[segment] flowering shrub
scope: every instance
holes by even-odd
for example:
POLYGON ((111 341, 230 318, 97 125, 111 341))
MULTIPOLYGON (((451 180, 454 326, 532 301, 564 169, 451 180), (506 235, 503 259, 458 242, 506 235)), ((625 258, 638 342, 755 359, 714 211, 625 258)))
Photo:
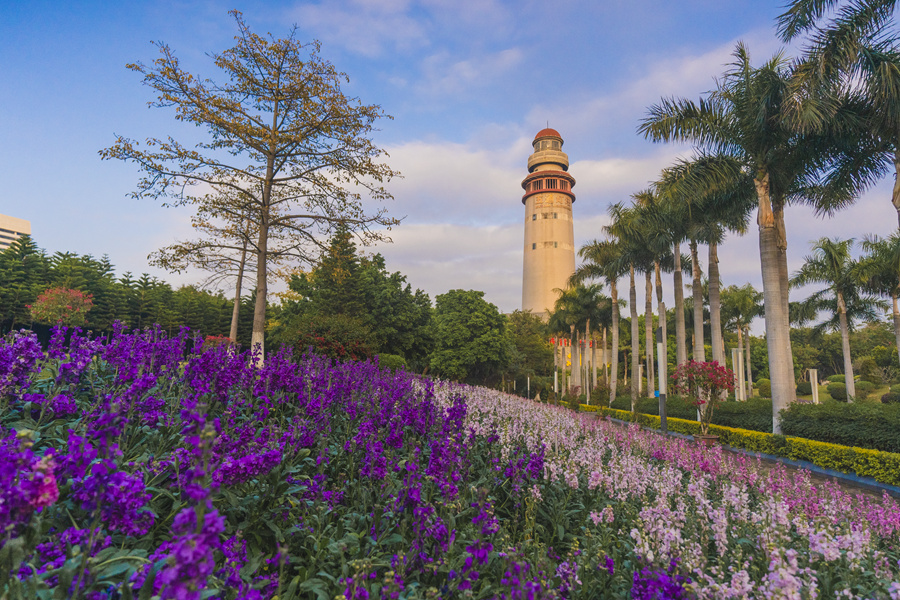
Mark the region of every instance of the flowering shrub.
POLYGON ((693 397, 695 405, 699 406, 702 435, 707 435, 714 410, 719 405, 726 394, 734 391, 735 379, 734 372, 715 361, 707 362, 700 362, 691 360, 678 366, 671 377, 673 381, 673 390, 677 393, 693 397))
POLYGON ((0 363, 5 411, 0 416, 0 597, 281 599, 568 598, 657 598, 900 597, 900 510, 894 500, 850 495, 833 484, 813 485, 807 474, 758 470, 752 461, 666 438, 490 390, 434 382, 362 362, 340 364, 312 354, 294 360, 288 352, 269 355, 262 367, 249 354, 190 341, 187 331, 170 338, 157 329, 128 333, 119 328, 107 341, 57 330, 46 355, 35 356, 33 336, 23 332, 0 343, 0 357, 11 346, 24 350, 25 362, 0 363), (46 399, 67 398, 56 410, 46 399))
POLYGON ((60 324, 70 326, 81 326, 86 324, 86 316, 93 304, 92 295, 78 290, 59 287, 47 289, 40 294, 33 305, 27 305, 34 320, 41 323, 51 324, 60 324))

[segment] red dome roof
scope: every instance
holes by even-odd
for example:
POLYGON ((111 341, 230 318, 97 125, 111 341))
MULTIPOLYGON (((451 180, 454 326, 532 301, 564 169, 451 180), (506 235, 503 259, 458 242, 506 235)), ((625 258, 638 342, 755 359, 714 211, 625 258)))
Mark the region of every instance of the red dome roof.
POLYGON ((535 137, 535 140, 545 137, 554 137, 559 138, 561 141, 562 139, 561 135, 555 129, 549 128, 545 128, 538 132, 535 137))

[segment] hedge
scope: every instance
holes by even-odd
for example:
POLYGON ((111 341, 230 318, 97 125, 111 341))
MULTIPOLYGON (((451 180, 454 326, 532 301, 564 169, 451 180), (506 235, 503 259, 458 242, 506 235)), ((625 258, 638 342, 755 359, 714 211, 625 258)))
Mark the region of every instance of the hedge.
POLYGON ((841 403, 827 401, 820 404, 792 404, 782 412, 782 432, 787 435, 845 446, 860 447, 900 453, 900 405, 858 402, 850 403, 841 403))
MULTIPOLYGON (((820 467, 871 478, 879 482, 891 485, 900 485, 900 453, 888 452, 816 441, 790 436, 781 436, 762 432, 710 425, 710 433, 717 435, 723 444, 752 451, 765 453, 790 459, 807 461, 820 467)), ((581 406, 582 410, 593 412, 599 411, 608 416, 656 428, 660 427, 660 418, 656 416, 592 406, 581 406)), ((668 430, 693 435, 700 432, 699 422, 667 417, 668 430)))

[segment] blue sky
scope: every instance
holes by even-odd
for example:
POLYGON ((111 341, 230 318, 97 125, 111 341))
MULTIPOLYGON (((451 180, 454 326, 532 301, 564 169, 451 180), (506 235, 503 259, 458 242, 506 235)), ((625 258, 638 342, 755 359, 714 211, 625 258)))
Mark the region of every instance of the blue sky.
MULTIPOLYGON (((47 250, 109 256, 119 272, 149 272, 176 284, 200 281, 202 274, 170 275, 147 266, 146 256, 155 249, 191 235, 188 212, 128 197, 139 177, 134 165, 99 160, 98 151, 112 143, 116 134, 138 139, 171 135, 195 140, 200 131, 175 123, 171 110, 146 108, 153 95, 125 65, 137 61, 149 63, 158 55, 150 41, 165 41, 189 69, 209 78, 218 77, 206 53, 230 48, 236 30, 228 10, 238 8, 253 31, 285 36, 296 23, 300 40, 320 39, 323 55, 351 78, 344 91, 381 107, 395 119, 383 121, 374 139, 391 154, 388 163, 404 175, 389 185, 395 199, 386 207, 404 222, 391 233, 394 243, 371 250, 384 253, 389 270, 403 272, 411 283, 433 296, 454 288, 479 289, 505 312, 520 307, 523 211, 520 186, 534 134, 548 124, 562 134, 576 182, 575 224, 576 246, 601 235, 608 205, 644 188, 678 156, 688 155, 690 148, 650 144, 634 132, 647 107, 666 95, 696 97, 713 87, 738 39, 746 42, 757 64, 780 49, 772 26, 785 0, 760 0, 504 2, 489 0, 347 0, 308 2, 225 2, 185 0, 178 2, 6 2, 0 27, 0 171, 3 177, 0 212, 30 220, 36 242, 47 250)), ((798 269, 810 241, 826 235, 861 238, 865 233, 890 234, 897 225, 890 199, 890 180, 885 180, 838 217, 823 221, 801 206, 787 210, 790 269, 798 269)), ((760 283, 756 229, 753 223, 746 236, 729 238, 719 252, 724 284, 760 283)))

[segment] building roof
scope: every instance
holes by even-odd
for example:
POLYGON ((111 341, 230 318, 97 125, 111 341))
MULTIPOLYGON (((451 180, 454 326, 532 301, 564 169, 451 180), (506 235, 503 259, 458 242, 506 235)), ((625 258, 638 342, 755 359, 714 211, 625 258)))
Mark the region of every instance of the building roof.
POLYGON ((561 141, 562 139, 561 135, 555 129, 549 128, 545 128, 538 132, 535 137, 535 140, 545 137, 554 137, 559 138, 561 141))

